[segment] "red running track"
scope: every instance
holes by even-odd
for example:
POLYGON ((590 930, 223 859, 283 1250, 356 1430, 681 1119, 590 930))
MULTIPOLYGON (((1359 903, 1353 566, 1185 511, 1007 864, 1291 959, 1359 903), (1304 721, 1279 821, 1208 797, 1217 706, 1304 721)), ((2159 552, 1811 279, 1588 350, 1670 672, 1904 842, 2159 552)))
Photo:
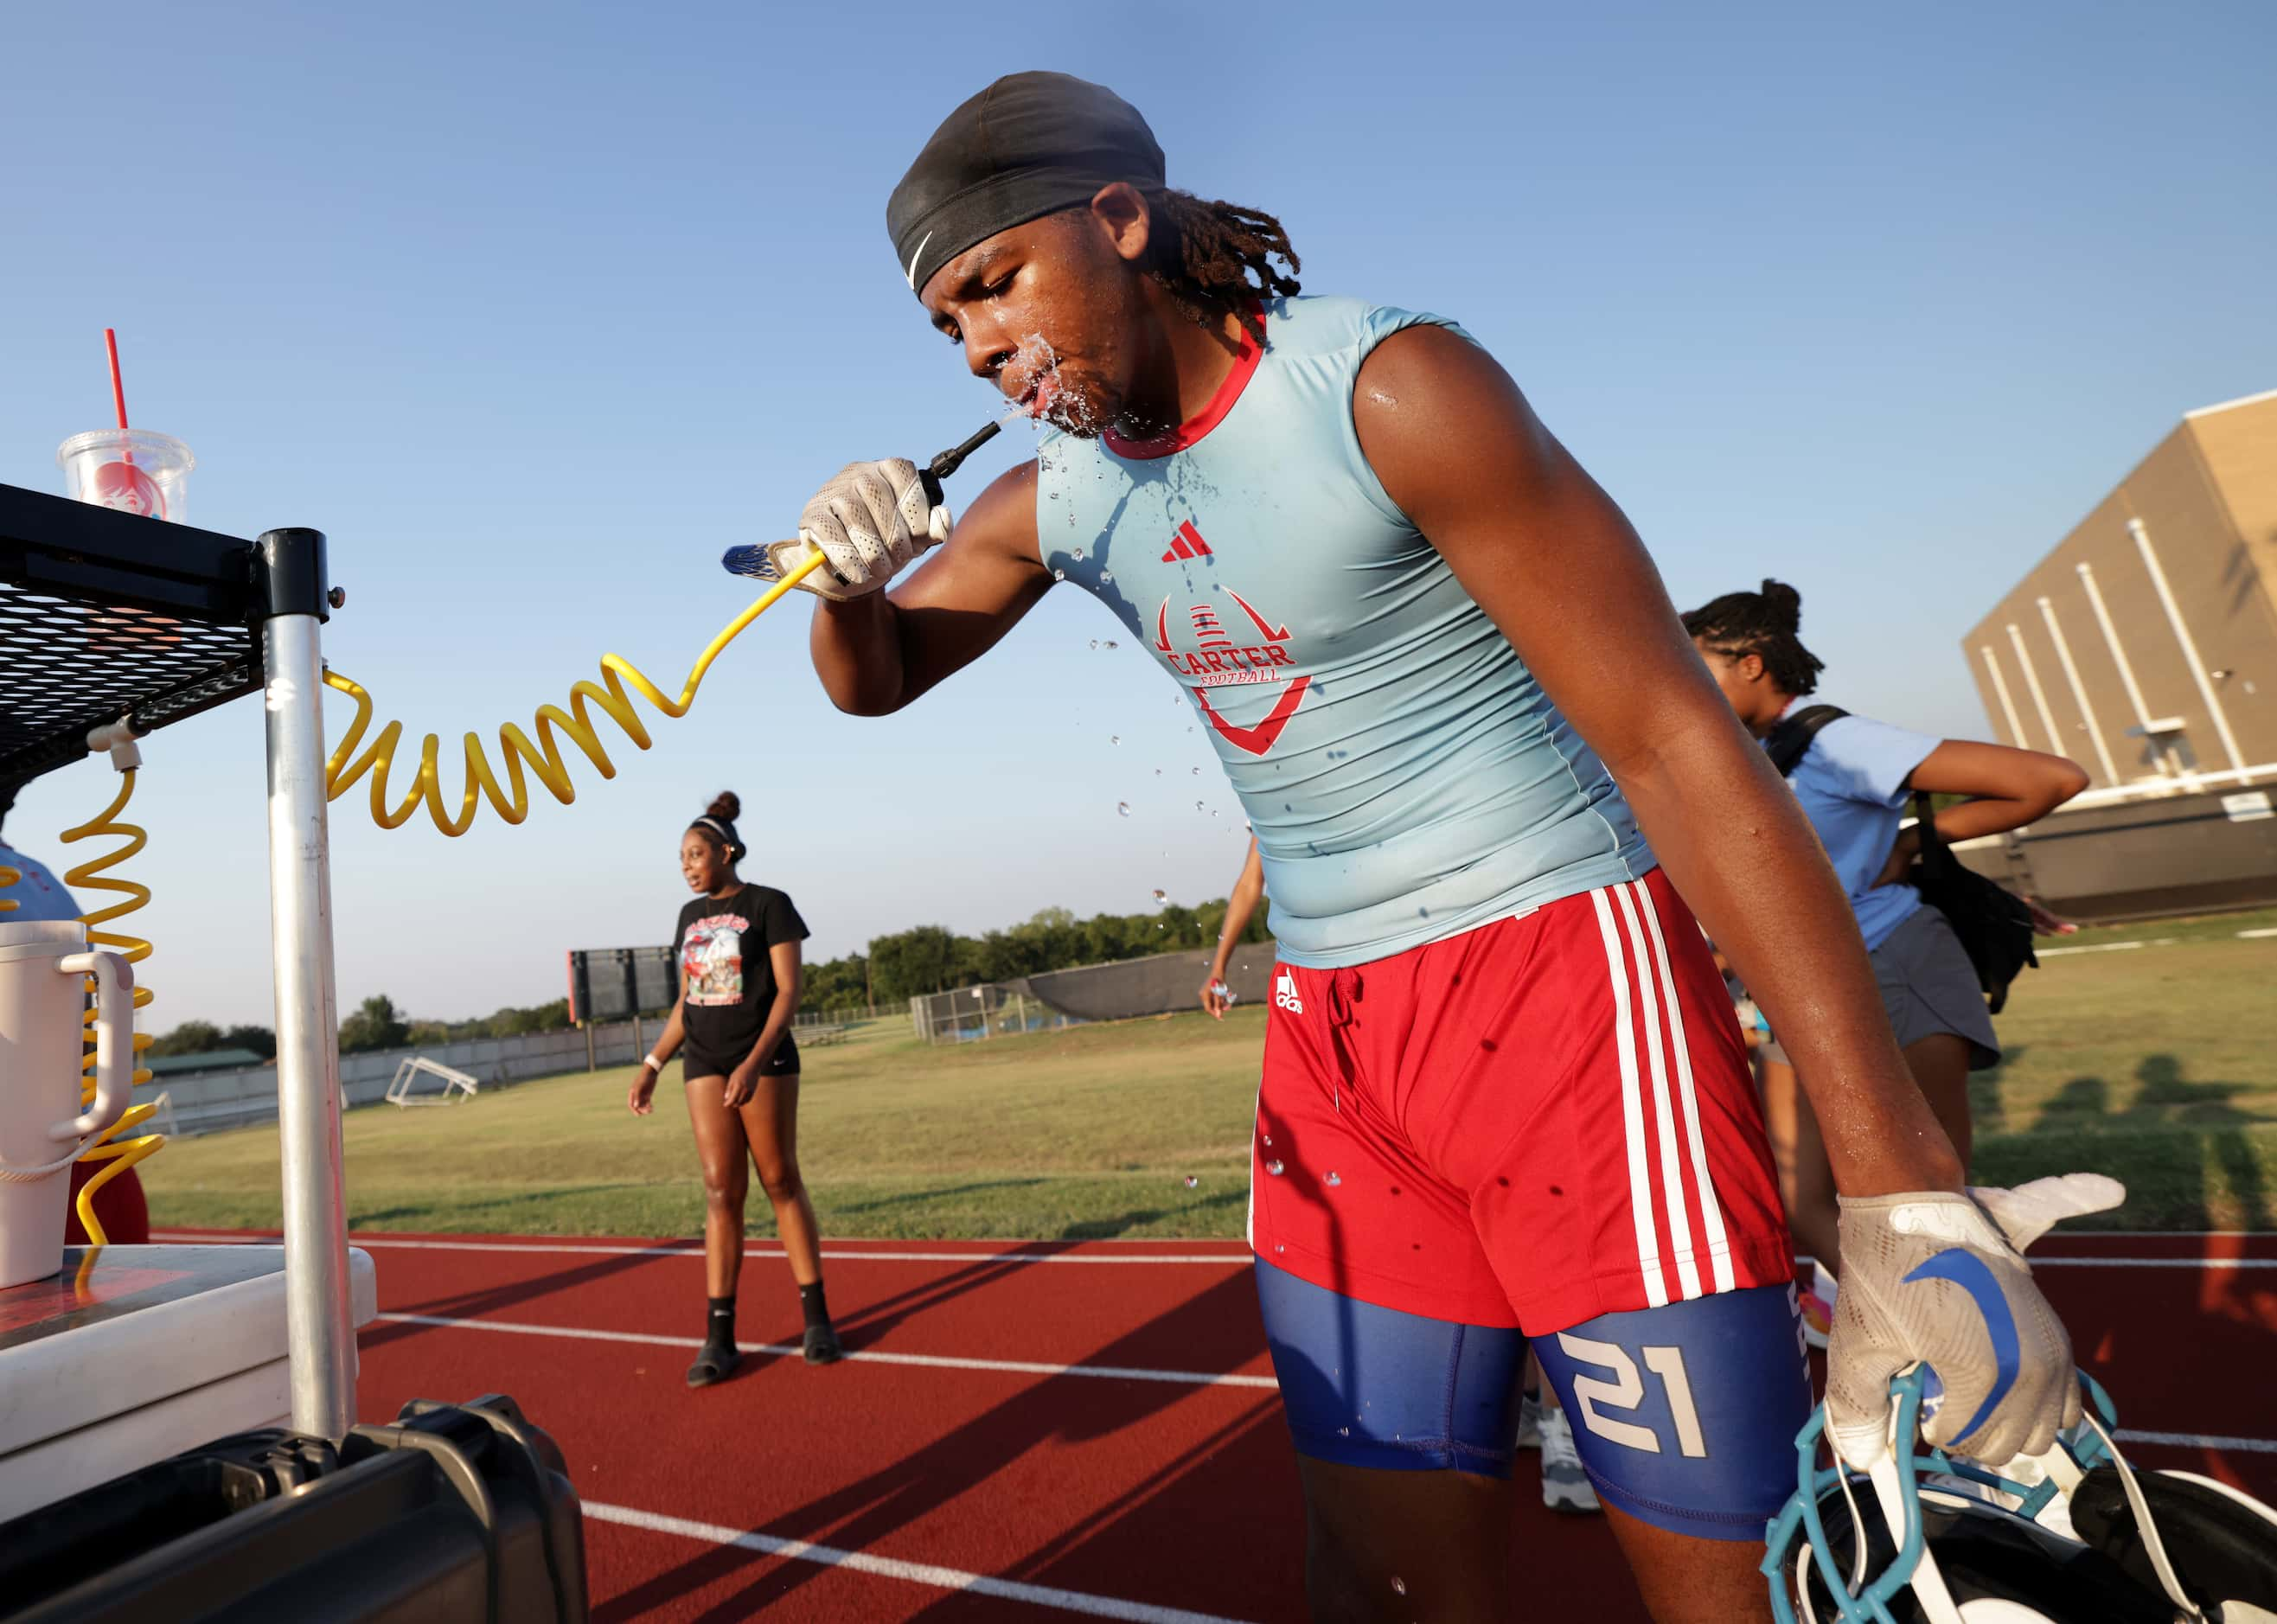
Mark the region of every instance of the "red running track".
MULTIPOLYGON (((1106 1617, 1170 1624, 1304 1620, 1298 1492, 1242 1246, 1221 1242, 830 1242, 825 1250, 832 1303, 853 1359, 830 1369, 761 1354, 720 1387, 691 1392, 682 1376, 703 1326, 701 1254, 687 1242, 372 1235, 383 1318, 362 1336, 361 1416, 390 1421, 407 1399, 508 1392, 562 1444, 586 1506, 590 1575, 597 1620, 735 1620, 758 1613, 786 1624, 1106 1617)), ((2277 1385, 2262 1378, 2277 1350, 2277 1236, 2052 1238, 2033 1256, 2086 1364, 2113 1388, 2134 1459, 2207 1471, 2277 1499, 2277 1385)), ((1522 1456, 1512 1560, 1534 1617, 1641 1620, 1603 1519, 1561 1517, 1539 1506, 1532 1456, 1522 1456)), ((780 1253, 755 1247, 742 1278, 740 1331, 746 1346, 796 1344, 799 1306, 780 1253)))

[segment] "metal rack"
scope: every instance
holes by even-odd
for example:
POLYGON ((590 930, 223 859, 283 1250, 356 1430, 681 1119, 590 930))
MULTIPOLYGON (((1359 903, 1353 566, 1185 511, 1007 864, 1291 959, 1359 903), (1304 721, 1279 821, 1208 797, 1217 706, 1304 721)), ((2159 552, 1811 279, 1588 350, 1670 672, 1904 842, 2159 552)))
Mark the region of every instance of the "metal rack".
POLYGON ((84 758, 91 732, 125 719, 138 736, 258 690, 263 697, 292 1420, 297 1431, 341 1439, 354 1422, 355 1357, 347 1258, 323 728, 321 626, 342 599, 327 584, 324 534, 309 529, 270 530, 253 542, 0 484, 0 777, 33 775, 84 758))

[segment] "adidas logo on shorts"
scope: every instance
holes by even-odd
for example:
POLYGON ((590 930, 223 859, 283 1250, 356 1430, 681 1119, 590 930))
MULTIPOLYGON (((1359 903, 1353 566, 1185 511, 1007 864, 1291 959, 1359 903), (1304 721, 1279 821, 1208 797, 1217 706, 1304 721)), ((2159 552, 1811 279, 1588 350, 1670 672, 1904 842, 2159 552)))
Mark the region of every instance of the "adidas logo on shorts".
POLYGON ((1283 971, 1276 980, 1275 1001, 1277 1006, 1293 1014, 1303 1015, 1305 1010, 1292 975, 1283 971))

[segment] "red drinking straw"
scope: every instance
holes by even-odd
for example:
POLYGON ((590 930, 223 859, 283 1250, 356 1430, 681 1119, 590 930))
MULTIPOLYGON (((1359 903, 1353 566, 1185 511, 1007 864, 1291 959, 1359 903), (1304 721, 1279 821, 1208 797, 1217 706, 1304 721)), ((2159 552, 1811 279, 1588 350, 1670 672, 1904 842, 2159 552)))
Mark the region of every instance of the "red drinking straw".
POLYGON ((133 466, 131 443, 123 438, 129 428, 115 332, 112 328, 105 328, 104 336, 118 426, 122 434, 121 453, 124 462, 130 467, 133 466))

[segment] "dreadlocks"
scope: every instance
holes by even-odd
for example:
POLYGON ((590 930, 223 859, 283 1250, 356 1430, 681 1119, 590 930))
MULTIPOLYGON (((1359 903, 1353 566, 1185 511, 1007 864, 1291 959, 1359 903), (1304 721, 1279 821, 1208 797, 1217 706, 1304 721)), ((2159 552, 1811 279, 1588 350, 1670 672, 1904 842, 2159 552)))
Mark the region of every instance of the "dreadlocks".
POLYGON ((1143 193, 1154 219, 1146 270, 1164 286, 1184 312, 1199 325, 1212 326, 1230 313, 1237 316, 1246 332, 1261 346, 1265 339, 1262 320, 1251 307, 1257 298, 1298 294, 1300 262, 1280 220, 1269 214, 1221 201, 1206 201, 1189 193, 1169 189, 1143 193), (1288 274, 1276 271, 1270 262, 1276 257, 1286 263, 1288 274))
POLYGON ((1686 631, 1720 654, 1734 657, 1753 654, 1762 659, 1768 675, 1782 692, 1796 698, 1812 693, 1824 664, 1799 641, 1801 599, 1798 591, 1786 583, 1766 577, 1758 591, 1726 593, 1681 617, 1686 631))

